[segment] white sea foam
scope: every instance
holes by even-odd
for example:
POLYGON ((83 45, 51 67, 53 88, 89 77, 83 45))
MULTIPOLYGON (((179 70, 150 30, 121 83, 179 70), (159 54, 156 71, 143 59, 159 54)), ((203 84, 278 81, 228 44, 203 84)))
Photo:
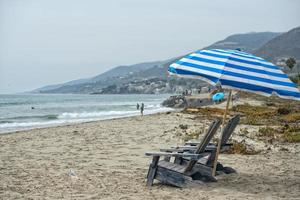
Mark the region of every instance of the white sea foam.
POLYGON ((60 114, 58 117, 58 119, 78 119, 95 118, 99 117, 118 116, 131 115, 138 114, 138 111, 103 111, 99 112, 86 112, 76 113, 78 112, 70 113, 68 112, 60 114))
MULTIPOLYGON (((38 127, 50 125, 57 124, 66 123, 66 121, 54 120, 55 121, 38 122, 20 122, 4 123, 0 124, 0 128, 2 129, 6 129, 9 130, 15 128, 23 128, 34 127, 38 127)), ((5 132, 5 130, 2 131, 5 132)))
MULTIPOLYGON (((135 110, 133 111, 110 111, 88 112, 66 112, 58 115, 57 119, 47 121, 21 122, 0 123, 0 133, 26 129, 42 127, 47 127, 55 125, 65 124, 67 123, 86 122, 90 121, 110 119, 124 117, 135 116, 140 114, 140 110, 135 110)), ((172 110, 172 109, 164 107, 162 107, 159 105, 153 105, 149 104, 146 108, 144 113, 145 115, 150 114, 172 110)))
MULTIPOLYGON (((128 111, 109 111, 89 112, 79 112, 81 113, 75 112, 67 112, 63 113, 58 116, 58 119, 86 119, 103 118, 108 119, 106 118, 113 117, 117 117, 132 116, 140 114, 140 111, 138 110, 130 111, 126 110, 128 111)), ((171 110, 170 108, 162 107, 158 104, 151 104, 147 106, 146 106, 144 114, 149 114, 166 111, 171 110)))

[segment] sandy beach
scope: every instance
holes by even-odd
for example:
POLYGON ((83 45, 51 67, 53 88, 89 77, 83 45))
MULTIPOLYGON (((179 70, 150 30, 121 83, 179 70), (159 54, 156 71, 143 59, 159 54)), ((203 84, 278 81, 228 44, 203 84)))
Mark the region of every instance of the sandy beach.
MULTIPOLYGON (((256 155, 221 154, 220 159, 223 164, 232 167, 237 170, 237 174, 219 176, 217 183, 204 184, 194 188, 186 188, 182 189, 155 183, 151 189, 146 187, 145 179, 151 158, 144 156, 146 151, 153 151, 172 145, 182 144, 181 130, 179 124, 187 125, 189 130, 203 129, 208 126, 210 120, 197 118, 193 115, 176 112, 148 115, 143 117, 139 116, 55 127, 36 129, 0 135, 0 199, 124 199, 152 199, 241 199, 300 199, 300 148, 298 144, 286 144, 285 148, 279 147, 270 147, 263 144, 257 145, 263 151, 256 155)), ((241 138, 240 131, 243 126, 239 125, 234 137, 241 138)))

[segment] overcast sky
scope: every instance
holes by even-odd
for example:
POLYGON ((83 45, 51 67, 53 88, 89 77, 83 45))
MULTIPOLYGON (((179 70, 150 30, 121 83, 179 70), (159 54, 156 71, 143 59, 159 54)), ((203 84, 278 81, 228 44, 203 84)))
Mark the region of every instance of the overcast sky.
POLYGON ((178 56, 203 47, 236 33, 269 31, 278 32, 284 32, 300 25, 300 0, 213 0, 209 1, 197 0, 78 0, 0 0, 0 93, 11 93, 31 90, 45 85, 64 82, 80 78, 85 78, 99 74, 118 65, 128 65, 141 62, 163 60, 178 56))

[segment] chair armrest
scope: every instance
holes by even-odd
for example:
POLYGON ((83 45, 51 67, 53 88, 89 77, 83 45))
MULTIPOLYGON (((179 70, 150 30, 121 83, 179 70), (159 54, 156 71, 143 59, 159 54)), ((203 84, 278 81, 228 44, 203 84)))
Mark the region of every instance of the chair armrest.
POLYGON ((160 149, 161 152, 172 152, 183 153, 184 151, 184 149, 180 148, 181 149, 177 148, 168 148, 164 149, 160 149))
MULTIPOLYGON (((193 140, 185 142, 185 145, 194 146, 196 146, 202 141, 198 140, 193 140)), ((210 143, 207 145, 216 145, 214 143, 210 143)))
MULTIPOLYGON (((183 148, 189 148, 193 149, 191 148, 196 148, 199 143, 193 142, 186 142, 188 143, 184 143, 186 144, 182 146, 171 146, 171 148, 180 148, 178 149, 183 148)), ((227 143, 225 144, 224 144, 220 147, 230 147, 234 145, 231 143, 227 143)), ((216 144, 212 143, 209 143, 207 147, 207 148, 211 148, 216 147, 216 144)))
POLYGON ((165 152, 187 152, 192 151, 192 152, 196 150, 196 147, 186 146, 182 146, 178 147, 164 148, 160 149, 160 151, 165 152))
POLYGON ((199 141, 189 141, 185 142, 185 145, 196 146, 201 142, 199 141))
POLYGON ((205 153, 200 154, 186 153, 175 153, 159 152, 146 152, 145 155, 148 156, 165 156, 172 157, 170 156, 177 157, 190 158, 192 160, 198 160, 203 157, 207 156, 207 154, 205 153))
POLYGON ((171 146, 172 149, 184 149, 182 148, 187 149, 196 149, 197 147, 197 146, 183 145, 181 146, 171 146))
MULTIPOLYGON (((174 151, 177 150, 188 150, 186 151, 191 150, 196 150, 197 148, 197 146, 193 146, 185 145, 183 146, 171 146, 171 149, 174 149, 174 151)), ((216 149, 216 145, 211 143, 211 144, 208 145, 205 149, 205 150, 209 150, 216 149)))

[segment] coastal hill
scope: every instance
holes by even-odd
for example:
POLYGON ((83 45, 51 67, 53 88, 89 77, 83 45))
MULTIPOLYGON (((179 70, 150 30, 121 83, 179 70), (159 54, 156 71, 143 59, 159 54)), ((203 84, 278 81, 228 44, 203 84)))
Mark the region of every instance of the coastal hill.
MULTIPOLYGON (((199 88, 207 85, 206 83, 198 80, 180 79, 175 79, 167 76, 167 67, 182 56, 181 56, 163 61, 159 61, 143 63, 127 66, 122 66, 116 67, 104 73, 88 79, 80 79, 62 84, 46 86, 33 91, 37 93, 66 93, 89 94, 111 94, 156 93, 168 93, 181 92, 187 89, 199 88)), ((209 46, 204 48, 205 49, 217 48, 222 49, 233 49, 240 48, 245 51, 252 52, 259 56, 263 57, 269 60, 276 61, 280 55, 284 55, 286 57, 294 57, 299 60, 300 54, 299 50, 300 44, 300 28, 296 28, 286 33, 277 33, 269 32, 237 34, 228 37, 209 46)))
POLYGON ((300 60, 300 27, 296 27, 298 28, 293 29, 274 38, 269 41, 263 45, 257 50, 256 49, 255 54, 259 55, 264 58, 272 61, 275 62, 282 58, 292 57, 296 59, 296 60, 300 60))
POLYGON ((252 53, 267 43, 271 40, 282 34, 283 33, 269 32, 251 32, 253 33, 242 34, 238 34, 232 35, 221 41, 215 43, 205 48, 206 49, 235 49, 239 48, 243 50, 244 51, 252 53))
POLYGON ((154 66, 159 65, 165 63, 160 61, 155 61, 157 62, 149 62, 141 63, 129 66, 119 66, 112 69, 108 71, 91 78, 81 79, 70 81, 65 83, 45 86, 37 89, 32 92, 37 93, 78 93, 85 92, 72 87, 74 86, 81 86, 85 87, 90 85, 91 86, 101 85, 101 88, 107 86, 116 82, 121 83, 122 81, 122 77, 125 77, 136 72, 146 70, 154 66), (78 90, 77 92, 75 91, 78 90))

